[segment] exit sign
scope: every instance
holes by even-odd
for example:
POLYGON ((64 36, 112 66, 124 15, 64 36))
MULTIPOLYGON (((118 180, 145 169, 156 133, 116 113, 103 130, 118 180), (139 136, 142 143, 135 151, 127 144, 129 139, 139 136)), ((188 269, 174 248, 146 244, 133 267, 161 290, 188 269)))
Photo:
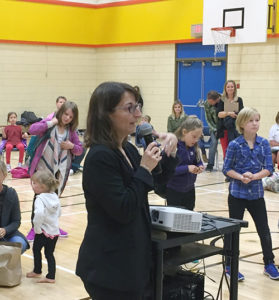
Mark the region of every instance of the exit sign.
POLYGON ((195 38, 201 38, 203 33, 203 24, 193 24, 195 25, 191 25, 191 36, 195 38))

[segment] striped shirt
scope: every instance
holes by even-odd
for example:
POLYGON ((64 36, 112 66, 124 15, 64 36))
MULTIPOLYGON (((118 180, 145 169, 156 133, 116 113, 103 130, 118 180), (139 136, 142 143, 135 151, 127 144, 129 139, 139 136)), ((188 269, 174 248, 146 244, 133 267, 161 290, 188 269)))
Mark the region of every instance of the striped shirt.
MULTIPOLYGON (((259 136, 256 137, 253 149, 250 149, 247 142, 242 135, 231 142, 230 143, 227 150, 223 168, 223 173, 226 175, 228 171, 233 170, 239 174, 243 174, 246 172, 250 172, 254 174, 259 172, 264 169, 268 170, 272 175, 273 171, 273 167, 271 151, 270 146, 267 140, 259 136)), ((252 200, 263 198, 264 194, 262 180, 254 180, 246 184, 243 183, 239 180, 231 178, 230 182, 229 191, 232 196, 243 199, 252 200)))

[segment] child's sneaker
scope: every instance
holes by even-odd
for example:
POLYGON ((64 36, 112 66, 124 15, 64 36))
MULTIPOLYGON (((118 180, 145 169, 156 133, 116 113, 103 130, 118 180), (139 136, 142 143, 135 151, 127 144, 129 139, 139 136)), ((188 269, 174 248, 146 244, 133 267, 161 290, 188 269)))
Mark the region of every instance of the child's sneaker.
POLYGON ((265 265, 264 272, 264 274, 268 276, 272 279, 276 280, 279 279, 279 274, 278 270, 274 264, 272 262, 271 264, 265 265))
MULTIPOLYGON (((228 266, 226 266, 225 271, 227 277, 230 278, 231 274, 231 268, 228 266)), ((238 272, 238 281, 244 281, 245 279, 244 275, 242 273, 238 272)))
POLYGON ((11 172, 11 165, 9 164, 6 165, 7 171, 7 172, 11 172))
POLYGON ((31 228, 31 229, 27 235, 26 237, 29 242, 32 242, 34 240, 35 234, 34 228, 31 228))
POLYGON ((60 228, 59 229, 60 232, 59 237, 65 238, 66 237, 68 237, 68 233, 60 228))

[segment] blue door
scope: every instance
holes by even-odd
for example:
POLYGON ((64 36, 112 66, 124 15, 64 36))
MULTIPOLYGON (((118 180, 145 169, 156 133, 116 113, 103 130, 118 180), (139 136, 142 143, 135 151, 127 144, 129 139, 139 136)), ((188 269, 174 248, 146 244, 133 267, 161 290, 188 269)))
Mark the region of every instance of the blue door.
POLYGON ((206 125, 203 106, 203 101, 205 101, 208 91, 215 90, 222 94, 224 83, 226 79, 226 53, 217 54, 216 61, 214 58, 214 46, 204 46, 199 43, 194 43, 192 44, 181 44, 177 45, 177 93, 178 99, 183 103, 184 109, 187 115, 197 115, 203 122, 206 125))

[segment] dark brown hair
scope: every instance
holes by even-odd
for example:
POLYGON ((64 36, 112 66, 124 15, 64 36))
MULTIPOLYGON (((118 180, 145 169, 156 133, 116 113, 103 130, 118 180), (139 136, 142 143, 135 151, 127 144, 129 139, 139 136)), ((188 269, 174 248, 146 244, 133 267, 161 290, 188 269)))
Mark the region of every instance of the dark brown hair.
POLYGON ((213 90, 209 91, 207 95, 207 99, 211 99, 215 101, 218 100, 221 96, 219 93, 213 90))
POLYGON ((139 92, 140 94, 140 90, 139 86, 135 85, 134 88, 138 94, 139 92))
POLYGON ((90 100, 87 118, 87 126, 84 139, 85 145, 86 147, 90 147, 94 144, 102 144, 107 146, 113 149, 115 149, 119 146, 117 142, 117 133, 114 129, 110 116, 110 115, 114 110, 121 100, 125 92, 129 92, 135 96, 136 102, 138 101, 138 94, 133 87, 128 84, 124 83, 116 82, 104 82, 99 85, 94 91, 92 95, 90 100))
POLYGON ((275 119, 276 123, 279 124, 279 112, 278 112, 275 119))
POLYGON ((62 117, 63 113, 67 111, 69 109, 71 109, 73 113, 73 118, 69 125, 69 127, 71 131, 75 131, 77 129, 78 125, 78 108, 76 104, 76 103, 70 101, 66 101, 61 107, 56 114, 56 118, 58 119, 58 124, 61 125, 62 125, 62 117))

